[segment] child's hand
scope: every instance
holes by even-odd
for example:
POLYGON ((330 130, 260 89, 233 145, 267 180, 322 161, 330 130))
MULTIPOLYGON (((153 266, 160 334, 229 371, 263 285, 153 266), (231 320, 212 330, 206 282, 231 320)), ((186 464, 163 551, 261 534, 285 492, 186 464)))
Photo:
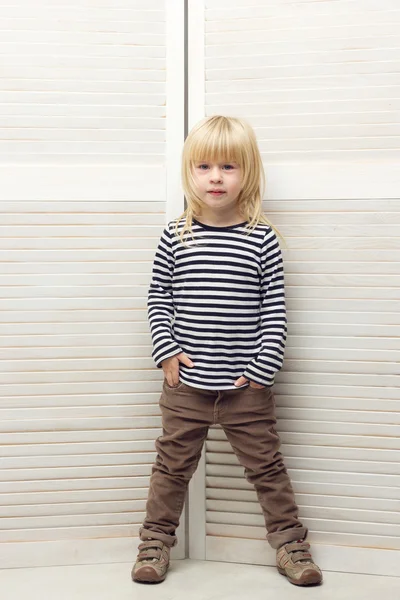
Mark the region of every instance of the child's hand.
POLYGON ((261 388, 267 387, 251 381, 243 376, 242 376, 233 384, 236 386, 241 386, 245 384, 245 383, 249 381, 250 383, 250 387, 258 389, 263 389, 261 388))
POLYGON ((184 352, 182 352, 177 354, 162 361, 161 365, 163 369, 165 377, 168 383, 172 387, 176 387, 179 383, 179 362, 183 363, 189 367, 193 367, 194 363, 190 359, 184 352))

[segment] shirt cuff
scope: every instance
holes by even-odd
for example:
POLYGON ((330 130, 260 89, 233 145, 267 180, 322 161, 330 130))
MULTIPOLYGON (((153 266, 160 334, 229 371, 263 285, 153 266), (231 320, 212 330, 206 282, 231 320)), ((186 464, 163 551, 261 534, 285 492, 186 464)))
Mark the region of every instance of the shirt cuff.
POLYGON ((152 354, 153 359, 156 364, 157 368, 162 368, 161 363, 166 359, 180 353, 184 351, 180 347, 175 341, 171 341, 171 344, 168 344, 168 348, 164 349, 160 349, 152 354))
POLYGON ((263 366, 258 363, 256 359, 253 359, 248 365, 242 375, 255 383, 269 387, 273 386, 275 377, 275 373, 272 377, 266 375, 263 371, 263 366))

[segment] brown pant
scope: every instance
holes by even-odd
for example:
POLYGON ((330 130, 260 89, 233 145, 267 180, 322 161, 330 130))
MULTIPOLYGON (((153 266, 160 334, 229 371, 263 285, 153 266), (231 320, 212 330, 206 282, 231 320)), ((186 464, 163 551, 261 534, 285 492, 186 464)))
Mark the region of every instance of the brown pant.
POLYGON ((275 399, 271 387, 257 389, 249 387, 226 390, 207 390, 190 386, 182 382, 172 388, 164 378, 163 388, 159 402, 162 414, 163 435, 157 438, 155 444, 157 452, 156 461, 153 466, 146 509, 146 518, 139 532, 141 540, 158 539, 170 546, 175 546, 177 542, 175 534, 183 508, 189 482, 197 467, 210 425, 217 424, 221 425, 239 461, 244 468, 246 479, 254 485, 264 516, 267 532, 266 537, 271 547, 276 549, 288 542, 307 538, 308 530, 298 519, 298 508, 295 502, 292 486, 279 449, 281 442, 275 428, 275 399))

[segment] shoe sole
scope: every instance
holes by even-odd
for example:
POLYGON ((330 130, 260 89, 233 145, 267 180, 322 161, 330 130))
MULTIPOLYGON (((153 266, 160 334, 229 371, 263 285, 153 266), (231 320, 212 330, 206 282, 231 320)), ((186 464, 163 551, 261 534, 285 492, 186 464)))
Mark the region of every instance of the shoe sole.
POLYGON ((288 576, 284 569, 277 567, 278 572, 285 576, 292 584, 300 586, 315 585, 322 583, 322 579, 318 572, 309 573, 304 579, 295 580, 288 576))
POLYGON ((166 579, 165 578, 164 576, 162 579, 156 580, 146 580, 135 577, 132 577, 132 581, 139 583, 150 584, 157 584, 162 582, 166 579))

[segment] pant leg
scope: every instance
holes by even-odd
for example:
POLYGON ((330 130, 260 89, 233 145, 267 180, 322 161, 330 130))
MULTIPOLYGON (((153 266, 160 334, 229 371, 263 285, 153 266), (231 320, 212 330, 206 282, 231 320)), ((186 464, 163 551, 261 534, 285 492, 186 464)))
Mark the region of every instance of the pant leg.
POLYGON ((160 399, 163 433, 156 441, 157 456, 153 466, 146 509, 146 518, 139 532, 140 539, 145 540, 151 538, 160 539, 169 546, 175 546, 177 542, 175 531, 178 526, 186 497, 189 482, 197 467, 212 418, 214 401, 212 395, 206 391, 180 383, 177 388, 171 388, 164 382, 163 389, 160 399))
POLYGON ((263 513, 267 530, 267 541, 275 549, 288 542, 307 538, 308 530, 298 519, 298 507, 295 501, 292 485, 279 449, 281 444, 276 428, 275 399, 271 388, 256 389, 249 386, 228 397, 220 414, 220 422, 234 451, 245 470, 245 478, 254 485, 263 513))

